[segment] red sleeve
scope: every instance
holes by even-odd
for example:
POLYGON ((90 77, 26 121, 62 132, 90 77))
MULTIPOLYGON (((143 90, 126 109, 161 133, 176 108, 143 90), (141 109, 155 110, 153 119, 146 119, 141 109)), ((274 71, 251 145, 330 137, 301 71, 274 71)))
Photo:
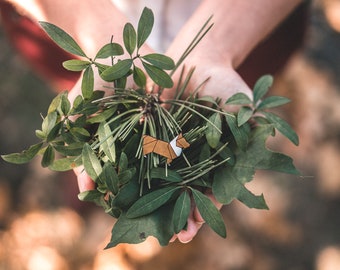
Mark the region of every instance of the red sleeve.
POLYGON ((17 51, 29 64, 33 68, 35 72, 53 86, 57 91, 70 90, 78 79, 81 73, 67 71, 62 66, 63 61, 75 58, 75 56, 68 53, 63 50, 53 42, 39 26, 29 19, 18 14, 13 6, 0 0, 0 6, 1 24, 5 32, 13 46, 17 51))
POLYGON ((301 48, 304 43, 306 33, 308 17, 309 17, 309 1, 304 1, 293 13, 291 13, 288 17, 268 38, 257 46, 240 66, 238 71, 242 78, 246 79, 248 85, 253 86, 257 79, 264 74, 271 74, 275 75, 276 73, 281 71, 294 52, 301 48))

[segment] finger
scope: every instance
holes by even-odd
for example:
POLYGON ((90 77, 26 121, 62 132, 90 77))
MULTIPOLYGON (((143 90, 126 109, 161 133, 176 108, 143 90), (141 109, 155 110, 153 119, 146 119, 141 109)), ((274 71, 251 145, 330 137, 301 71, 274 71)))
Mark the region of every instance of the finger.
MULTIPOLYGON (((200 213, 197 207, 195 207, 193 211, 193 219, 194 219, 196 223, 201 224, 205 223, 205 222, 200 213)), ((216 208, 220 210, 221 209, 223 205, 219 202, 216 199, 214 195, 210 192, 205 194, 213 203, 216 207, 216 208)))
POLYGON ((74 171, 77 177, 78 185, 80 192, 85 192, 83 191, 91 190, 95 189, 95 184, 93 180, 88 176, 83 167, 84 166, 80 166, 76 168, 75 167, 74 171))
POLYGON ((148 94, 153 93, 158 93, 158 89, 159 90, 157 86, 155 84, 151 79, 150 77, 147 77, 146 86, 145 85, 146 91, 148 94))
MULTIPOLYGON (((177 238, 180 242, 184 243, 188 243, 189 242, 195 237, 199 230, 205 222, 194 203, 192 202, 191 212, 187 221, 187 226, 186 230, 181 230, 178 234, 173 236, 170 240, 170 242, 174 242, 177 238)), ((206 194, 217 208, 221 209, 222 205, 223 204, 219 203, 211 192, 207 193, 206 194)))
POLYGON ((203 223, 199 222, 196 222, 195 218, 194 220, 194 212, 196 207, 192 200, 191 204, 191 208, 189 216, 187 222, 187 226, 185 230, 181 230, 177 235, 177 239, 181 242, 183 243, 187 243, 191 241, 196 235, 198 231, 201 227, 203 223))
POLYGON ((176 233, 175 235, 173 235, 171 239, 169 241, 170 243, 174 242, 177 238, 177 237, 176 233))
POLYGON ((178 240, 183 243, 187 243, 191 241, 196 235, 200 228, 201 228, 202 224, 197 223, 193 218, 189 218, 187 222, 187 226, 186 230, 183 230, 178 234, 177 235, 178 240))

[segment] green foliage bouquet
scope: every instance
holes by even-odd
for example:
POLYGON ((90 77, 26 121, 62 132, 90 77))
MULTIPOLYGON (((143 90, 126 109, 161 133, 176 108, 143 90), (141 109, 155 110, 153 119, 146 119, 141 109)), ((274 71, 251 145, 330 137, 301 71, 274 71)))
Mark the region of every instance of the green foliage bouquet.
POLYGON ((186 76, 182 75, 176 84, 175 97, 171 100, 161 101, 159 97, 162 92, 174 86, 171 76, 179 67, 212 26, 209 19, 202 27, 177 63, 165 55, 156 53, 141 55, 140 50, 153 28, 154 17, 151 9, 145 8, 139 20, 137 30, 128 22, 123 29, 123 44, 114 43, 112 39, 98 51, 94 58, 88 57, 71 36, 53 24, 41 22, 42 26, 49 36, 63 49, 82 58, 63 62, 65 68, 72 71, 83 71, 81 88, 82 92, 71 104, 65 91, 53 99, 43 120, 41 130, 36 130, 36 135, 41 141, 20 153, 1 155, 4 160, 18 164, 28 162, 38 154, 42 155, 41 165, 57 171, 66 171, 82 165, 87 173, 96 184, 96 188, 79 194, 80 200, 93 202, 103 207, 106 213, 117 219, 112 231, 112 238, 106 247, 113 247, 120 243, 140 243, 150 236, 156 237, 162 245, 166 245, 173 235, 185 229, 192 202, 196 205, 205 222, 220 236, 226 237, 226 228, 220 213, 206 194, 210 191, 220 203, 226 205, 237 199, 250 208, 267 209, 263 195, 255 195, 244 186, 251 181, 256 170, 261 169, 297 174, 291 158, 283 154, 270 151, 265 144, 268 137, 274 136, 276 129, 297 145, 298 137, 288 124, 268 109, 288 103, 288 98, 276 96, 264 98, 272 82, 272 77, 268 75, 261 77, 254 86, 252 99, 241 93, 234 94, 223 105, 219 97, 199 96, 200 87, 184 98, 184 94, 194 70, 190 70, 186 76), (112 83, 112 88, 107 88, 108 96, 102 91, 94 90, 94 67, 103 80, 112 83), (158 92, 146 92, 146 75, 158 86, 158 92), (225 105, 238 105, 239 111, 231 113, 223 109, 225 105), (111 59, 112 65, 104 65, 98 61, 107 58, 111 59), (131 78, 136 87, 128 89, 126 81, 131 78), (164 154, 165 150, 170 151, 171 155, 164 154), (182 145, 178 144, 181 137, 182 145), (135 64, 137 60, 141 67, 135 64))

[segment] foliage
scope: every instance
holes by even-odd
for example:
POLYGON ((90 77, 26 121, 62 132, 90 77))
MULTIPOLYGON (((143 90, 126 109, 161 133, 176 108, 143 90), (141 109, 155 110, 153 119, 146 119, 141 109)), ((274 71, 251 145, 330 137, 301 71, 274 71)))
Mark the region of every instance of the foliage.
POLYGON ((1 156, 6 161, 19 164, 28 162, 38 154, 42 155, 41 165, 57 171, 67 171, 81 165, 96 184, 96 189, 79 193, 80 200, 93 202, 104 208, 105 212, 117 219, 112 231, 112 238, 107 247, 113 247, 120 243, 139 243, 151 235, 157 237, 161 245, 166 245, 174 234, 185 229, 192 202, 194 202, 206 223, 221 237, 226 237, 226 229, 221 214, 205 194, 210 190, 218 201, 225 205, 236 199, 251 208, 268 209, 263 195, 255 195, 244 186, 252 179, 257 169, 274 170, 298 175, 291 158, 283 154, 270 151, 266 146, 266 139, 279 131, 298 146, 298 137, 289 124, 278 116, 266 110, 288 103, 288 99, 276 96, 265 97, 273 81, 270 75, 262 76, 254 86, 252 98, 239 92, 222 104, 219 98, 198 95, 198 91, 183 99, 183 93, 194 70, 189 72, 188 77, 180 79, 176 98, 162 102, 159 97, 163 90, 174 86, 170 75, 175 71, 212 26, 209 19, 177 63, 167 56, 157 53, 141 55, 140 50, 152 30, 154 20, 152 11, 146 7, 142 12, 137 30, 128 22, 123 29, 123 45, 111 41, 100 49, 94 58, 88 57, 72 37, 53 24, 41 21, 41 26, 61 48, 83 58, 70 60, 63 63, 65 68, 72 71, 83 71, 81 93, 71 104, 65 91, 52 100, 46 116, 43 120, 41 130, 36 130, 36 136, 42 141, 21 152, 1 156), (168 142, 181 133, 191 145, 169 165, 164 157, 154 153, 143 156, 143 136, 148 135, 163 141, 168 142), (105 96, 103 91, 94 90, 94 68, 103 80, 112 83, 112 89, 108 89, 110 95, 105 96), (158 93, 146 92, 146 79, 148 75, 159 88, 158 93), (239 105, 239 110, 235 113, 227 112, 224 105, 239 105), (126 87, 128 77, 133 79, 136 86, 133 90, 126 87), (99 62, 106 58, 111 58, 111 67, 99 62), (136 65, 137 61, 142 64, 142 68, 136 65))

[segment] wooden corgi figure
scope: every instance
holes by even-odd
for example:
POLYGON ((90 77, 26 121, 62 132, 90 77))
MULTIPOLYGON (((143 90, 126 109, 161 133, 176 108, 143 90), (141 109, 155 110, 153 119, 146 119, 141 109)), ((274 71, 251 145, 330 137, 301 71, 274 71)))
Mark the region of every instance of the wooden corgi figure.
POLYGON ((167 142, 160 140, 148 135, 144 135, 143 138, 143 155, 146 155, 152 152, 165 157, 167 158, 167 164, 171 164, 172 160, 181 155, 183 147, 184 148, 188 148, 190 145, 183 136, 181 132, 179 135, 175 137, 172 141, 168 142, 167 142))

